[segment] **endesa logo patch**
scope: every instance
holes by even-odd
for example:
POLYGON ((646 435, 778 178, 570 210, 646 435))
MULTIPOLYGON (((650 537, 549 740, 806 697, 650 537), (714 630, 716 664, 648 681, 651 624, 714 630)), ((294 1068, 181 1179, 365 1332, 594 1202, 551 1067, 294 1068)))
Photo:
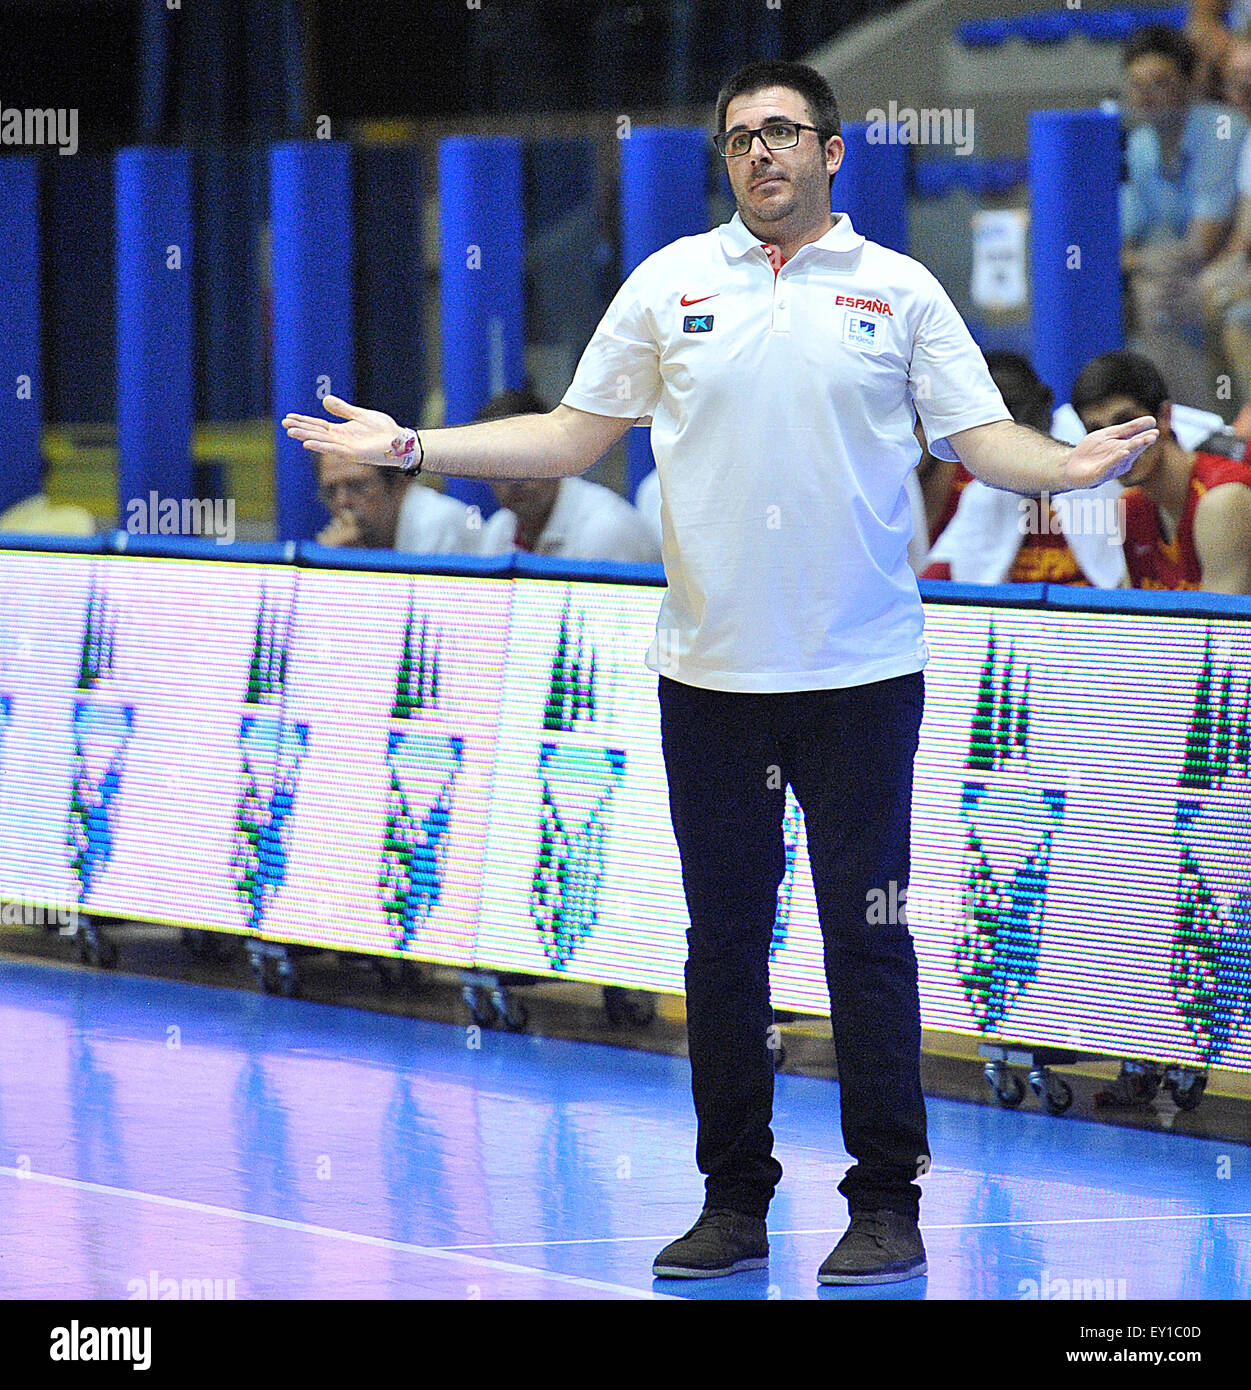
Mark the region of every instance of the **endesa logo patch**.
POLYGON ((684 316, 683 323, 683 333, 701 333, 713 331, 714 317, 711 313, 702 315, 692 315, 684 316))
POLYGON ((865 350, 874 351, 880 347, 879 320, 854 312, 848 312, 845 317, 843 337, 846 344, 865 350))

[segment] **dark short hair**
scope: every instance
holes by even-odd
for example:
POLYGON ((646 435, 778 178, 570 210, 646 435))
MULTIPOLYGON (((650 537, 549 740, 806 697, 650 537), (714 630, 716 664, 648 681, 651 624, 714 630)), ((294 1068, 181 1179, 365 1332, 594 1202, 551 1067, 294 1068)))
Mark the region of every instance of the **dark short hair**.
POLYGON ((539 394, 530 383, 520 388, 507 390, 493 397, 474 417, 475 422, 499 420, 525 414, 548 414, 552 408, 539 394))
POLYGON ((1119 350, 1103 354, 1091 360, 1079 373, 1072 388, 1071 404, 1079 414, 1087 407, 1095 406, 1116 396, 1125 396, 1154 416, 1163 402, 1172 398, 1162 375, 1154 363, 1142 355, 1127 351, 1119 350))
POLYGON ((715 120, 717 134, 724 133, 727 107, 737 97, 772 87, 783 87, 801 94, 809 109, 822 149, 832 136, 841 136, 841 121, 836 99, 826 79, 812 67, 801 63, 778 60, 766 60, 749 64, 738 69, 723 83, 717 97, 715 120))
POLYGON ((801 63, 778 60, 766 60, 745 65, 732 74, 723 84, 717 97, 716 114, 717 133, 724 132, 727 107, 735 97, 777 86, 796 91, 804 98, 823 142, 832 136, 841 134, 840 116, 833 92, 825 78, 813 68, 801 63))
POLYGON ((1189 81, 1194 75, 1197 61, 1195 48, 1189 38, 1180 30, 1164 24, 1149 24, 1135 31, 1126 42, 1123 52, 1123 66, 1128 67, 1139 58, 1148 55, 1160 55, 1173 62, 1182 77, 1189 81))
MULTIPOLYGON (((380 474, 386 484, 390 485, 397 479, 408 482, 410 477, 394 466, 375 464, 361 464, 374 470, 376 474, 380 474)), ((310 451, 315 480, 320 485, 321 480, 321 464, 323 459, 328 456, 319 451, 310 451)))
POLYGON ((1028 424, 1045 432, 1049 432, 1054 394, 1049 386, 1041 380, 1029 359, 1021 353, 1008 350, 993 350, 983 354, 991 375, 1018 423, 1028 424))

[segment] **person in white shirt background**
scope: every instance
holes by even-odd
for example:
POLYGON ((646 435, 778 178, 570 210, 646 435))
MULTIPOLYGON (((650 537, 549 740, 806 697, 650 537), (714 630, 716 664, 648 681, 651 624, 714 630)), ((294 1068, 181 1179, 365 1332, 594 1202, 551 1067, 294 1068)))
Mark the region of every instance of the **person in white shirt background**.
MULTIPOLYGON (((580 477, 530 478, 493 481, 493 489, 501 506, 483 525, 480 554, 499 555, 518 550, 555 557, 640 563, 660 563, 660 547, 637 510, 614 490, 580 477)), ((512 416, 548 412, 551 408, 530 386, 497 395, 476 417, 479 422, 507 419, 512 416)))
MULTIPOLYGON (((1064 556, 1046 577, 1054 581, 1058 570, 1062 582, 1085 583, 1094 587, 1115 588, 1129 584, 1116 519, 1121 486, 1114 478, 1092 488, 1045 499, 1019 497, 974 479, 963 488, 955 513, 926 558, 925 577, 947 577, 959 582, 998 584, 1016 577, 1018 555, 1041 534, 1051 533, 1053 520, 1064 539, 1064 556)), ((1012 352, 986 353, 987 365, 1015 421, 1054 437, 1053 395, 1025 356, 1012 352)), ((1066 442, 1077 443, 1085 433, 1078 418, 1076 437, 1066 442)))
POLYGON ((479 553, 482 532, 480 515, 456 499, 408 478, 391 468, 383 468, 350 456, 327 454, 316 457, 318 495, 332 518, 317 534, 318 544, 335 547, 382 548, 417 554, 479 553))
POLYGON ((412 458, 427 471, 493 479, 572 476, 586 471, 635 425, 648 420, 664 498, 663 545, 667 585, 646 665, 657 673, 669 800, 689 915, 685 1006, 705 1207, 694 1227, 655 1257, 656 1278, 704 1278, 765 1266, 769 1257, 765 1217, 782 1169, 774 1154, 769 956, 784 855, 782 826, 788 782, 805 814, 838 1060, 844 1146, 855 1161, 838 1190, 848 1201, 851 1225, 816 1274, 822 1284, 873 1284, 915 1278, 927 1270, 916 1179, 930 1164, 921 1076, 916 954, 906 920, 880 924, 869 908, 875 892, 901 898, 909 880, 912 773, 924 701, 923 610, 907 551, 913 526, 905 479, 918 462, 917 414, 935 456, 957 459, 989 485, 1028 494, 1092 487, 1125 470, 1158 436, 1150 416, 1089 434, 1073 449, 1013 423, 977 347, 937 279, 916 261, 865 240, 830 200, 844 152, 837 105, 825 79, 801 63, 764 62, 739 69, 718 93, 715 139, 739 210, 728 224, 659 249, 626 278, 581 358, 572 385, 552 412, 416 433, 385 414, 327 396, 323 406, 340 421, 291 413, 283 427, 307 448, 355 453, 379 464, 412 458))
MULTIPOLYGON (((1236 174, 1237 200, 1232 228, 1223 247, 1198 277, 1198 288, 1203 300, 1210 335, 1223 354, 1223 363, 1231 377, 1233 403, 1242 408, 1241 429, 1244 434, 1251 430, 1251 132, 1243 138, 1236 174)), ((1221 69, 1225 101, 1251 122, 1251 37, 1233 37, 1227 47, 1221 69)))

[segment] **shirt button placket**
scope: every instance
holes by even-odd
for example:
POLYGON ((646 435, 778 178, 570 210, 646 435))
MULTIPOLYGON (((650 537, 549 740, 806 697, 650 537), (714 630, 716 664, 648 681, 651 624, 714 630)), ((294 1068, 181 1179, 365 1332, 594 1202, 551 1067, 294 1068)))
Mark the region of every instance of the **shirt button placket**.
POLYGON ((791 299, 790 286, 780 272, 775 279, 773 315, 772 325, 775 332, 789 333, 790 324, 790 303, 791 299))

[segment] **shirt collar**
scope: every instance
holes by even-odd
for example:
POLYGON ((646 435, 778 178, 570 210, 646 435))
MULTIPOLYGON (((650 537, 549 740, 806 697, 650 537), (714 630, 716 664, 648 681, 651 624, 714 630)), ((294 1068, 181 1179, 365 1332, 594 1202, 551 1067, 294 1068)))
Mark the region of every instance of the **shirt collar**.
MULTIPOLYGON (((864 244, 865 238, 855 231, 848 213, 840 212, 836 224, 816 241, 801 247, 801 251, 816 249, 829 252, 844 253, 855 250, 864 244)), ((729 259, 738 259, 762 245, 761 241, 743 222, 740 214, 736 211, 730 221, 721 225, 718 229, 723 247, 729 259)))

